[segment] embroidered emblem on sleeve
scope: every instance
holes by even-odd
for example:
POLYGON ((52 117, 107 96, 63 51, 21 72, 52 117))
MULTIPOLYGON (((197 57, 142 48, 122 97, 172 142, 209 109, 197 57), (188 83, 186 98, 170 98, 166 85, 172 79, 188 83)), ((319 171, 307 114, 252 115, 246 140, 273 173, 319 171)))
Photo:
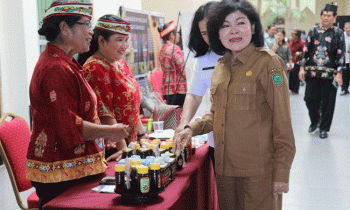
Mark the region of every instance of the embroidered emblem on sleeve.
POLYGON ((57 100, 57 95, 55 91, 51 91, 50 94, 50 98, 51 102, 53 102, 57 100))
POLYGON ((269 71, 272 75, 273 73, 272 77, 273 82, 274 80, 275 85, 280 86, 282 85, 284 80, 283 75, 283 69, 274 69, 269 71))
POLYGON ((76 154, 81 154, 85 152, 85 144, 80 144, 82 145, 77 145, 79 146, 75 147, 74 152, 76 154))
POLYGON ((252 72, 252 71, 247 71, 246 74, 246 76, 250 77, 250 75, 251 77, 253 73, 252 72))
POLYGON ((35 156, 38 157, 43 157, 44 149, 46 147, 47 143, 47 136, 45 132, 43 130, 38 136, 36 139, 35 144, 35 156))
POLYGON ((85 111, 88 111, 89 110, 91 105, 90 102, 91 101, 89 101, 85 103, 85 111))
POLYGON ((277 86, 281 86, 283 82, 283 75, 279 73, 276 73, 272 75, 272 79, 277 86))

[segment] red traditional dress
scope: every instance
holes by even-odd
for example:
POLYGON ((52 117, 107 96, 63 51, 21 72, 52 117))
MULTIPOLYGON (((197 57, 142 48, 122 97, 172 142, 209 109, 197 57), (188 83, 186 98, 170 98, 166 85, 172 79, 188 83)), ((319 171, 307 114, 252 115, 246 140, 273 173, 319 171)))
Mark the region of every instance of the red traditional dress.
POLYGON ((186 76, 185 70, 183 70, 185 64, 183 55, 180 47, 174 44, 169 41, 166 41, 160 52, 160 55, 159 55, 161 67, 163 71, 163 85, 162 89, 163 91, 163 95, 186 94, 187 91, 186 76))
POLYGON ((100 123, 97 113, 96 97, 93 91, 83 76, 82 68, 75 59, 72 60, 64 51, 49 43, 39 59, 34 71, 30 86, 30 94, 31 108, 33 123, 33 129, 29 146, 26 163, 27 179, 37 182, 44 183, 53 183, 77 179, 91 175, 100 173, 105 171, 107 167, 105 163, 103 152, 103 139, 98 139, 90 141, 85 141, 82 136, 83 120, 98 124, 100 123))
POLYGON ((130 71, 125 61, 123 60, 118 61, 118 68, 116 68, 108 62, 105 61, 95 56, 91 56, 86 62, 83 67, 86 79, 89 83, 97 95, 98 107, 98 116, 109 116, 117 120, 118 123, 122 123, 130 126, 131 130, 130 135, 126 140, 128 142, 137 140, 137 128, 140 121, 140 91, 138 83, 130 71))

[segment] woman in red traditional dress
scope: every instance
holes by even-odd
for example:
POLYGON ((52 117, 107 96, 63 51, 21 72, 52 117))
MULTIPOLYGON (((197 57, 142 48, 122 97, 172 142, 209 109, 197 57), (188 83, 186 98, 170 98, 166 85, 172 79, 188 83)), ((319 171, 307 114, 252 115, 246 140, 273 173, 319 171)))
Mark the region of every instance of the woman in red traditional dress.
POLYGON ((163 39, 164 45, 161 50, 159 57, 161 66, 163 73, 163 83, 162 87, 163 95, 169 105, 176 105, 183 106, 187 90, 186 75, 184 68, 185 64, 184 58, 180 47, 176 45, 179 41, 179 35, 176 31, 176 24, 172 21, 159 28, 158 29, 161 38, 163 39))
POLYGON ((111 125, 118 123, 126 124, 130 126, 130 134, 125 140, 119 142, 115 145, 111 144, 110 149, 106 151, 107 160, 121 159, 122 149, 127 147, 127 143, 134 141, 143 136, 145 132, 139 116, 140 110, 140 91, 138 83, 130 71, 127 64, 122 58, 129 46, 130 23, 125 21, 119 17, 114 15, 105 15, 98 19, 94 30, 94 34, 91 49, 87 54, 93 55, 85 62, 83 67, 85 74, 87 80, 97 95, 98 107, 98 114, 102 124, 111 125))
POLYGON ((39 199, 39 208, 69 188, 79 183, 85 182, 95 177, 90 175, 102 174, 107 167, 103 151, 103 138, 106 137, 114 141, 118 141, 128 136, 128 126, 122 124, 108 125, 101 125, 97 113, 97 103, 95 94, 83 76, 82 66, 73 58, 74 54, 88 51, 93 34, 90 28, 90 22, 92 15, 92 4, 62 1, 55 1, 46 11, 39 34, 45 36, 48 41, 45 51, 41 54, 34 71, 30 85, 30 97, 33 128, 26 161, 26 173, 27 179, 31 180, 39 199))

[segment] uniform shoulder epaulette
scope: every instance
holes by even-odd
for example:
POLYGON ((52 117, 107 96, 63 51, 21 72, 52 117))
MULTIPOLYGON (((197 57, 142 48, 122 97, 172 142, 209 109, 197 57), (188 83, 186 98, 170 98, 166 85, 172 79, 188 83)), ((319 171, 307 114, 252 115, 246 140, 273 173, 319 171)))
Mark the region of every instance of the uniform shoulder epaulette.
POLYGON ((258 48, 258 51, 267 53, 268 55, 273 56, 277 56, 277 54, 271 50, 264 48, 258 48))
POLYGON ((225 60, 225 56, 221 56, 218 60, 218 61, 222 61, 221 62, 225 60))

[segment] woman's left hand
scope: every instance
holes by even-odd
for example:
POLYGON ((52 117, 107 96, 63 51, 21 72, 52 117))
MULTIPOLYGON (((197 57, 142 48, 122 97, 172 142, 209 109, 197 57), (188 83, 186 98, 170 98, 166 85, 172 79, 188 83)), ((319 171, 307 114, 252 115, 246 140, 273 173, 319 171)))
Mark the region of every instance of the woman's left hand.
POLYGON ((113 154, 106 159, 107 163, 109 161, 117 161, 121 160, 122 156, 122 152, 124 151, 121 150, 113 154))
POLYGON ((289 183, 281 182, 274 182, 274 198, 276 199, 278 198, 278 194, 287 193, 288 193, 289 189, 289 183))

